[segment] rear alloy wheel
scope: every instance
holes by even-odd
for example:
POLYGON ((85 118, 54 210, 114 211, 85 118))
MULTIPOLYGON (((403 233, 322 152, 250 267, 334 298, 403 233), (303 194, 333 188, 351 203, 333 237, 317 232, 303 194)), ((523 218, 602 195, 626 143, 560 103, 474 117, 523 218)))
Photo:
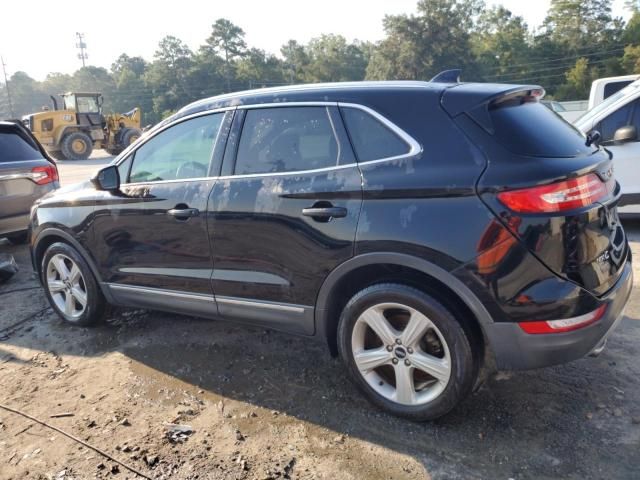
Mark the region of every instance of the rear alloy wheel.
POLYGON ((92 154, 93 142, 90 136, 83 132, 72 132, 64 137, 61 142, 61 150, 65 158, 72 160, 85 160, 92 154))
POLYGON ((382 284, 365 289, 353 297, 344 310, 338 330, 339 349, 353 379, 373 403, 394 414, 416 420, 429 420, 443 415, 449 411, 471 390, 477 374, 472 347, 466 332, 447 309, 432 297, 410 287, 396 284, 382 284))
POLYGON ((46 250, 43 261, 43 281, 50 304, 65 321, 77 325, 90 325, 100 322, 105 312, 106 302, 88 265, 76 250, 67 244, 55 243, 46 250))

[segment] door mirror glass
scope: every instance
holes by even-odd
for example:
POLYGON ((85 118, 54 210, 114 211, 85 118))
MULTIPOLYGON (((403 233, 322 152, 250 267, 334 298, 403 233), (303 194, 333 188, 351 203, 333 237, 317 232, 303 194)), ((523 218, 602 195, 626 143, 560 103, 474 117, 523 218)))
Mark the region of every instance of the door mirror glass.
POLYGON ((618 128, 615 132, 613 139, 615 143, 620 144, 637 141, 638 139, 638 135, 637 128, 633 125, 629 125, 618 128))
POLYGON ((117 166, 113 165, 109 165, 98 172, 91 180, 97 190, 109 191, 118 190, 120 186, 120 179, 117 166))

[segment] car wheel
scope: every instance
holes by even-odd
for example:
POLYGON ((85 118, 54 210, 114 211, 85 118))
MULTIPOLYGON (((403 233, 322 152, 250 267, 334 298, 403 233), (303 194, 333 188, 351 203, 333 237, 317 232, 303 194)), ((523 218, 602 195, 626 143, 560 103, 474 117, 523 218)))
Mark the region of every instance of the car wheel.
POLYGON ((61 142, 61 151, 66 158, 70 160, 86 160, 91 154, 93 146, 93 142, 90 136, 83 132, 72 132, 64 137, 61 142))
POLYGON ((5 236, 9 242, 14 245, 20 245, 26 243, 28 240, 28 232, 20 232, 22 233, 18 233, 5 236))
POLYGON ((54 243, 45 252, 42 263, 42 274, 46 295, 52 307, 63 320, 75 325, 86 326, 95 325, 103 319, 107 309, 106 301, 89 266, 76 249, 64 243, 54 243))
POLYGON ((351 377, 372 403, 393 414, 418 421, 431 420, 448 413, 471 391, 478 373, 478 362, 474 361, 473 342, 471 337, 448 309, 434 298, 416 289, 401 284, 378 284, 360 291, 346 305, 342 313, 338 328, 338 346, 340 355, 351 377))

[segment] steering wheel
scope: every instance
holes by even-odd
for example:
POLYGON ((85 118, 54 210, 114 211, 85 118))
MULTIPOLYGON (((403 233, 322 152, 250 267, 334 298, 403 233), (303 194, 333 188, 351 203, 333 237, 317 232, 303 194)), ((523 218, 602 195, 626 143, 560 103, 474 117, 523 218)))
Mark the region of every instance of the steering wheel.
POLYGON ((183 163, 179 166, 176 172, 176 179, 204 177, 207 176, 207 168, 200 163, 193 161, 183 163))

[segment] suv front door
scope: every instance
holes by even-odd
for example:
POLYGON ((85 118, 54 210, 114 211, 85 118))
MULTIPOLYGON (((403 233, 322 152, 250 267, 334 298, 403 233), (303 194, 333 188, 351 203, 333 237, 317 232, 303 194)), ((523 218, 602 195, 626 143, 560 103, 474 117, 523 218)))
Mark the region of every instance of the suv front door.
POLYGON ((289 105, 237 110, 225 154, 222 177, 214 186, 209 200, 210 230, 214 263, 212 283, 220 314, 297 333, 312 334, 314 329, 313 314, 316 296, 324 279, 332 269, 353 255, 355 234, 362 201, 361 176, 357 166, 336 105, 289 105))
POLYGON ((151 307, 158 306, 168 310, 191 311, 201 315, 216 314, 210 282, 212 263, 206 221, 207 198, 216 180, 212 170, 223 155, 214 147, 224 141, 223 124, 231 122, 232 111, 199 116, 181 121, 161 131, 145 142, 120 164, 121 188, 116 192, 104 192, 103 198, 98 201, 94 230, 102 275, 117 302, 151 307))

